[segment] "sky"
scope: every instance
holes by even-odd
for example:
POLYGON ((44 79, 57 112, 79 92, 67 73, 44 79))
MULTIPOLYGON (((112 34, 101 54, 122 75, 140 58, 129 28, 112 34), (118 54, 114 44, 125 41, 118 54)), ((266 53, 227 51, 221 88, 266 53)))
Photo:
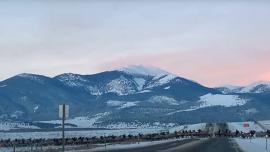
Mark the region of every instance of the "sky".
POLYGON ((206 86, 218 86, 227 84, 236 85, 246 85, 256 81, 270 80, 270 1, 256 0, 178 0, 163 0, 113 0, 65 1, 61 0, 49 1, 41 1, 37 0, 29 1, 19 0, 17 1, 0 1, 0 81, 21 73, 32 73, 53 76, 64 73, 92 74, 108 70, 112 70, 129 65, 148 65, 157 67, 186 78, 194 80, 206 86))

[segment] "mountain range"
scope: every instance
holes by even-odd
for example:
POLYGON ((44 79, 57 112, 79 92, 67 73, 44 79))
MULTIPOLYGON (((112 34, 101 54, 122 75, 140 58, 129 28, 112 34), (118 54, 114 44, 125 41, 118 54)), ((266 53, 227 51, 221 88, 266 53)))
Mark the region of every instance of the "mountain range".
POLYGON ((156 123, 177 124, 207 122, 240 121, 270 119, 270 82, 260 82, 244 87, 228 86, 213 88, 207 87, 189 79, 183 78, 166 71, 154 67, 140 66, 129 66, 117 70, 104 72, 91 75, 82 75, 70 73, 63 74, 53 77, 31 74, 20 74, 0 82, 0 121, 41 122, 48 122, 58 119, 58 105, 64 103, 70 105, 70 119, 79 122, 85 120, 87 124, 81 127, 106 126, 116 124, 141 123, 155 124, 156 123))

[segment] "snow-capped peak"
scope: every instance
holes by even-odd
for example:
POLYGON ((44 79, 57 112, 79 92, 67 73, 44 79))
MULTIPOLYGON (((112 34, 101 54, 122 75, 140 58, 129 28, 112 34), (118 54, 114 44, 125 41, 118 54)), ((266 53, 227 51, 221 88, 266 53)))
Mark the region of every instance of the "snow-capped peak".
POLYGON ((166 75, 170 75, 172 74, 168 72, 159 68, 151 66, 137 65, 133 65, 125 67, 124 67, 118 70, 121 71, 132 74, 136 74, 150 76, 159 76, 166 75))
POLYGON ((36 76, 36 75, 28 73, 23 73, 16 75, 19 77, 23 77, 27 78, 28 77, 32 77, 36 76))
POLYGON ((21 73, 23 74, 18 74, 17 77, 20 77, 28 79, 34 81, 38 82, 43 84, 44 82, 45 81, 41 78, 44 78, 44 76, 40 75, 31 74, 27 73, 21 73))
POLYGON ((62 82, 66 85, 70 87, 79 87, 84 86, 84 84, 88 81, 84 79, 80 76, 81 75, 70 73, 66 73, 61 75, 60 75, 56 77, 58 80, 62 82))
POLYGON ((230 90, 233 90, 241 88, 240 86, 228 85, 223 85, 225 86, 221 86, 217 88, 226 88, 230 90))
POLYGON ((221 91, 226 94, 229 93, 261 93, 266 91, 270 91, 270 81, 260 81, 253 83, 249 85, 243 87, 237 86, 228 85, 220 87, 218 88, 227 88, 221 91))
POLYGON ((265 85, 270 85, 270 81, 258 81, 254 83, 253 83, 250 85, 248 86, 252 86, 265 85))
POLYGON ((239 92, 243 93, 247 93, 251 92, 260 93, 264 91, 265 89, 269 90, 270 88, 270 81, 260 81, 256 82, 252 84, 247 86, 240 90, 242 91, 239 92), (262 85, 265 87, 261 88, 256 88, 260 86, 262 85))

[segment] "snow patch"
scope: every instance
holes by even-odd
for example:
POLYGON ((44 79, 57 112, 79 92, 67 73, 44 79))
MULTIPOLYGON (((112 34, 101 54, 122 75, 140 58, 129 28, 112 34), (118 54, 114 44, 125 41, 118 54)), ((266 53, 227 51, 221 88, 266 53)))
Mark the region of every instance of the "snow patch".
POLYGON ((37 106, 36 106, 33 108, 33 112, 36 113, 36 112, 39 108, 38 104, 37 106))
POLYGON ((141 101, 122 101, 111 100, 107 101, 107 106, 114 107, 119 107, 116 109, 122 109, 132 107, 137 106, 137 104, 141 101))
POLYGON ((248 102, 244 99, 239 98, 239 96, 235 95, 227 95, 215 94, 215 95, 210 93, 200 97, 200 99, 198 103, 200 104, 199 107, 199 108, 203 108, 207 107, 216 106, 230 107, 237 106, 241 106, 247 103, 248 102))
POLYGON ((94 95, 99 96, 103 94, 102 91, 101 92, 97 86, 86 86, 86 90, 88 90, 91 95, 94 95))
POLYGON ((11 115, 12 118, 16 118, 16 119, 23 115, 25 113, 21 111, 16 111, 12 114, 11 115))
POLYGON ((7 85, 1 85, 0 88, 8 87, 7 86, 7 85))
POLYGON ((115 93, 121 96, 122 95, 126 95, 135 93, 136 91, 133 87, 133 86, 132 82, 131 82, 123 76, 120 76, 120 78, 112 80, 111 82, 106 85, 106 93, 113 92, 111 93, 115 93))
POLYGON ((27 96, 24 96, 20 97, 20 99, 22 102, 26 102, 28 99, 28 97, 27 96))
POLYGON ((120 106, 124 104, 124 101, 120 101, 111 100, 107 101, 107 106, 115 107, 120 106))
POLYGON ((17 76, 29 79, 30 80, 35 81, 39 83, 44 84, 45 83, 42 79, 41 80, 39 76, 31 74, 24 73, 22 74, 17 75, 17 76))
POLYGON ((173 98, 172 98, 165 96, 154 96, 150 98, 149 101, 149 102, 154 103, 164 103, 170 105, 179 105, 178 101, 177 101, 173 98))
POLYGON ((153 91, 149 90, 144 90, 136 93, 139 93, 137 94, 142 93, 148 93, 153 91))
POLYGON ((152 88, 154 87, 163 85, 168 83, 172 80, 176 78, 178 76, 172 75, 165 75, 161 76, 158 76, 153 78, 153 82, 149 84, 146 88, 152 88))
POLYGON ((246 113, 249 114, 253 114, 258 113, 258 110, 256 108, 253 108, 245 110, 246 113))
POLYGON ((216 94, 214 95, 210 93, 200 97, 200 100, 198 101, 197 102, 198 105, 196 106, 192 106, 192 107, 188 109, 178 110, 167 114, 167 115, 171 115, 176 113, 185 112, 195 111, 196 110, 208 107, 217 106, 228 107, 241 106, 246 104, 247 102, 247 100, 239 98, 239 96, 235 95, 230 95, 216 94))
POLYGON ((171 88, 170 86, 166 87, 163 89, 167 90, 171 88))
POLYGON ((158 82, 160 85, 165 84, 169 82, 175 78, 177 77, 174 75, 166 75, 166 76, 158 80, 158 82))
POLYGON ((136 82, 138 90, 142 90, 146 82, 146 80, 142 78, 134 78, 135 83, 136 82))
POLYGON ((119 108, 117 109, 122 109, 131 107, 138 106, 136 105, 140 102, 138 101, 134 102, 127 102, 124 104, 119 108))
POLYGON ((171 112, 165 115, 172 115, 176 113, 184 112, 188 112, 198 110, 200 108, 189 108, 191 109, 180 110, 176 110, 178 111, 171 112))
POLYGON ((58 76, 58 80, 65 84, 66 86, 73 87, 79 87, 83 86, 85 82, 86 82, 88 81, 84 79, 80 76, 76 74, 68 73, 66 74, 65 74, 58 76))

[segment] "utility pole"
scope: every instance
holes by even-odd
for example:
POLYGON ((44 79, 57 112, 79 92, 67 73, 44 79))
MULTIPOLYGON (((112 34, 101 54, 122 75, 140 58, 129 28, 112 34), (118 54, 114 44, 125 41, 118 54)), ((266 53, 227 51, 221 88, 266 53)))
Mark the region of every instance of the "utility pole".
POLYGON ((62 151, 64 152, 65 150, 65 119, 69 117, 69 105, 63 104, 61 105, 59 105, 59 116, 62 120, 62 151))
POLYGON ((65 128, 65 112, 66 108, 65 110, 65 104, 63 104, 62 109, 63 107, 62 112, 63 112, 62 117, 62 151, 64 152, 65 150, 65 130, 64 132, 65 128))
POLYGON ((268 135, 266 135, 266 152, 268 149, 268 140, 267 142, 268 135))
POLYGON ((107 142, 106 139, 106 134, 104 132, 104 140, 105 144, 104 145, 106 150, 107 143, 105 142, 107 142))

